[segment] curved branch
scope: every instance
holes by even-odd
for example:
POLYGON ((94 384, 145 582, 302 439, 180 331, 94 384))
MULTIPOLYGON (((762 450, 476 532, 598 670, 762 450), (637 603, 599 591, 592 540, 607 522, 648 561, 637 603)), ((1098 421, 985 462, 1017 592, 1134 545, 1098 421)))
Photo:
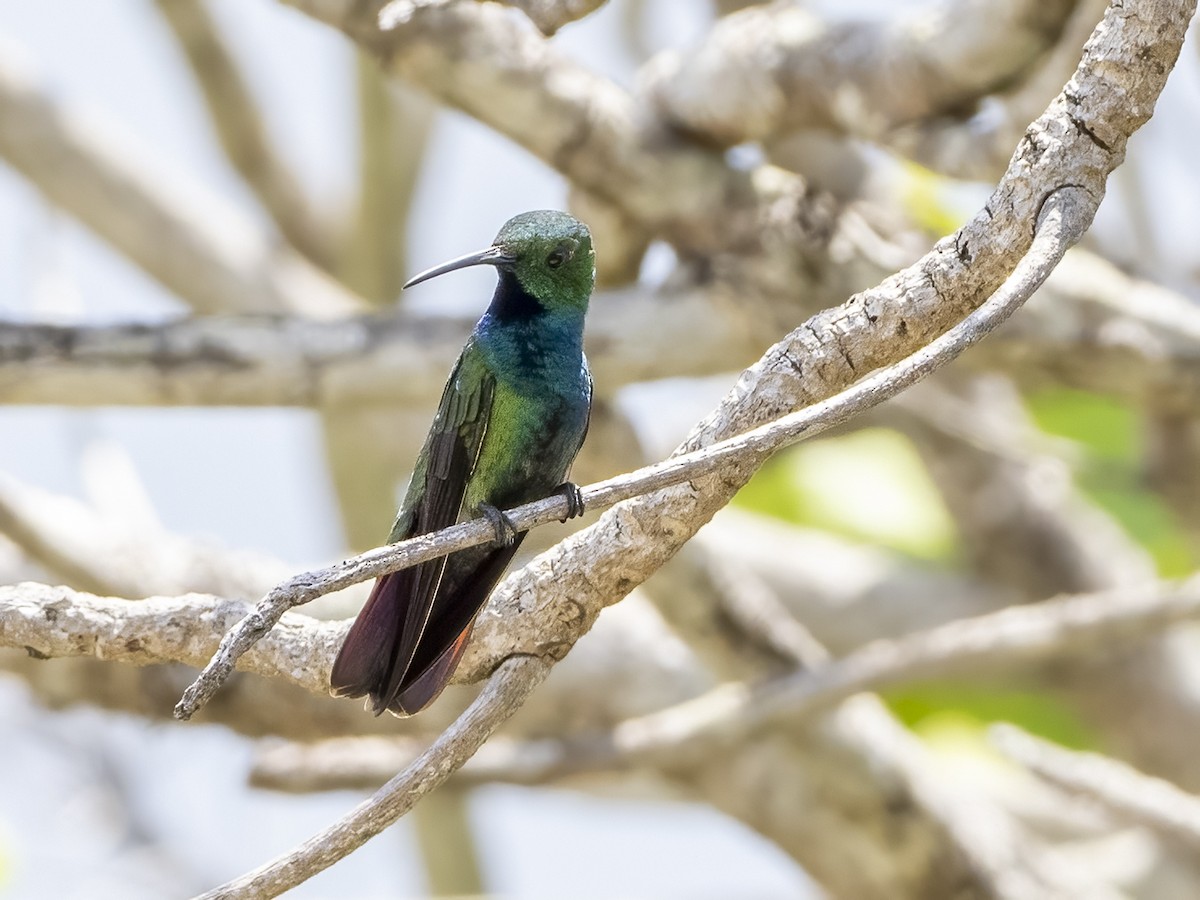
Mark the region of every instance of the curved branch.
MULTIPOLYGON (((733 472, 746 479, 775 451, 837 425, 895 395, 950 362, 1001 324, 1039 288, 1069 246, 1078 240, 1094 215, 1094 204, 1079 190, 1070 186, 1053 194, 1043 206, 1044 226, 1031 249, 996 296, 949 331, 908 358, 861 381, 836 396, 735 437, 584 488, 581 495, 589 509, 601 508, 704 476, 717 477, 733 472)), ((323 570, 303 574, 273 589, 227 637, 196 683, 186 691, 175 711, 178 718, 187 719, 209 698, 233 669, 238 657, 271 628, 285 610, 356 583, 493 540, 496 534, 488 518, 479 519, 376 549, 323 570)), ((568 516, 567 500, 559 494, 505 512, 515 529, 523 532, 568 516)))

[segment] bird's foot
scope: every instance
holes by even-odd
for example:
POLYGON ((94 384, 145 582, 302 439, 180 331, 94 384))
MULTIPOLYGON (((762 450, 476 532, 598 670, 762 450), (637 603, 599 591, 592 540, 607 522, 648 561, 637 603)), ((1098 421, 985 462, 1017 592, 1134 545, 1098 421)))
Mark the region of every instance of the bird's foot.
POLYGON ((496 507, 485 503, 480 503, 478 507, 479 513, 488 519, 495 533, 494 542, 495 547, 510 547, 516 540, 518 531, 511 519, 496 507))
POLYGON ((584 515, 585 505, 581 488, 573 482, 565 482, 554 490, 553 494, 560 494, 566 498, 568 505, 567 515, 559 521, 565 522, 569 519, 584 515))

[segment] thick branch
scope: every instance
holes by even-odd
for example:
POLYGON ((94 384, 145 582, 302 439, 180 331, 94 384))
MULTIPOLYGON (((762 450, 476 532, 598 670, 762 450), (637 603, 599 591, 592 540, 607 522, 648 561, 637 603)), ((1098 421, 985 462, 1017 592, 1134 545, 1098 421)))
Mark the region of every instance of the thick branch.
MULTIPOLYGON (((0 586, 0 645, 25 649, 33 656, 44 658, 68 656, 98 656, 107 660, 141 665, 179 661, 197 667, 211 656, 218 636, 246 613, 244 602, 194 594, 177 597, 156 597, 135 601, 97 597, 60 587, 26 583, 12 586, 0 586)), ((298 615, 281 620, 278 628, 240 661, 246 671, 282 679, 322 694, 328 692, 328 670, 345 629, 343 623, 326 623, 298 615)))
POLYGON ((1013 145, 1019 140, 1028 121, 1042 109, 1078 64, 1083 46, 1106 8, 1105 0, 1077 0, 1054 46, 1031 72, 1023 73, 1020 81, 998 94, 985 98, 973 115, 963 116, 960 110, 948 110, 946 114, 900 126, 885 137, 887 145, 931 169, 953 177, 990 181, 1004 171, 1013 145))
MULTIPOLYGON (((823 14, 786 1, 750 9, 721 19, 698 49, 685 53, 671 53, 653 62, 654 78, 650 90, 655 105, 667 120, 724 146, 761 139, 799 128, 833 128, 859 137, 879 138, 899 124, 957 111, 1021 76, 1055 40, 1075 0, 962 0, 931 5, 904 16, 831 24, 823 14)), ((1048 96, 1029 114, 1036 115, 1048 96)))
MULTIPOLYGON (((541 784, 581 775, 645 768, 668 770, 737 746, 779 722, 795 723, 807 719, 854 695, 897 685, 989 671, 1021 669, 1030 662, 1131 643, 1181 622, 1200 618, 1200 581, 1061 598, 960 620, 900 638, 875 641, 837 660, 753 685, 725 685, 682 704, 623 722, 607 733, 507 743, 473 765, 469 779, 541 784)), ((264 755, 256 778, 294 791, 377 786, 420 751, 412 741, 333 740, 309 747, 288 747, 264 755)))
MULTIPOLYGON (((159 325, 71 327, 0 322, 0 402, 75 405, 203 405, 349 407, 372 403, 409 404, 431 408, 472 324, 468 321, 416 314, 402 308, 377 315, 316 322, 304 318, 252 317, 183 320, 159 325)), ((590 318, 587 347, 598 390, 609 396, 624 384, 661 377, 709 374, 748 362, 762 349, 736 316, 714 307, 701 292, 661 293, 652 298, 633 290, 597 295, 590 318)))
MULTIPOLYGON (((0 402, 77 405, 232 405, 357 406, 374 402, 432 408, 471 322, 400 311, 317 324, 301 319, 243 317, 178 321, 152 326, 69 327, 0 323, 0 402)), ((1110 395, 1141 406, 1183 411, 1200 409, 1200 313, 1187 298, 1166 288, 1127 276, 1097 256, 1078 249, 1071 252, 1020 316, 963 360, 977 370, 1001 370, 1028 388, 1057 384, 1110 395)), ((664 376, 712 375, 749 361, 760 348, 742 313, 708 290, 678 292, 666 287, 648 297, 639 290, 600 293, 594 299, 588 325, 588 351, 599 389, 609 394, 625 384, 664 376)))

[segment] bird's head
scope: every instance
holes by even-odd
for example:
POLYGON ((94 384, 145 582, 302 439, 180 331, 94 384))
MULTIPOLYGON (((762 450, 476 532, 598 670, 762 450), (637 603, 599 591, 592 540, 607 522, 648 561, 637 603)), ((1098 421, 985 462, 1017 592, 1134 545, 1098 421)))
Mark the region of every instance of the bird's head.
POLYGON ((464 256, 419 274, 406 283, 406 288, 453 270, 476 265, 492 265, 515 276, 525 290, 547 309, 566 308, 585 309, 595 281, 595 261, 590 232, 586 225, 567 213, 551 210, 539 210, 519 214, 504 224, 490 247, 482 251, 464 256))

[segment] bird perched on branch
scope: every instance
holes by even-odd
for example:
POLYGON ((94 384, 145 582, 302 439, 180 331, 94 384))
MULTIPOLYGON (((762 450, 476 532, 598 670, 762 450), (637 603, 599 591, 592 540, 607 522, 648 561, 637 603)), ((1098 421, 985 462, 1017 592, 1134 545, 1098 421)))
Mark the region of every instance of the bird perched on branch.
POLYGON ((497 541, 380 577, 343 643, 331 673, 331 692, 338 696, 368 696, 373 711, 411 715, 427 707, 442 691, 462 656, 475 619, 523 539, 500 511, 562 491, 569 501, 569 517, 583 513, 580 488, 564 480, 587 432, 593 388, 582 346, 584 320, 595 277, 594 254, 588 227, 566 213, 536 210, 516 216, 503 225, 492 246, 421 273, 406 283, 405 289, 450 271, 474 265, 494 265, 500 277, 492 301, 465 345, 452 372, 388 540, 392 543, 484 514, 496 528, 497 541))

